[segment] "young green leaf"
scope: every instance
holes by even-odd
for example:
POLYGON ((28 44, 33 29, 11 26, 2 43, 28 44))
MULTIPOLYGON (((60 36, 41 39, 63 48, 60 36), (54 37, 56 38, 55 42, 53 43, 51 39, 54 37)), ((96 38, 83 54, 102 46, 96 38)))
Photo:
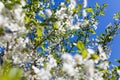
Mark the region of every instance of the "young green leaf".
POLYGON ((86 8, 86 12, 91 13, 92 13, 93 16, 94 14, 94 12, 92 8, 86 8))
POLYGON ((93 12, 93 9, 91 8, 86 8, 86 12, 93 12))
POLYGON ((83 42, 82 41, 78 41, 76 46, 77 46, 78 49, 83 50, 85 48, 83 42))
POLYGON ((100 11, 99 15, 104 16, 105 14, 103 10, 100 10, 100 11))
POLYGON ((104 8, 108 6, 108 4, 104 3, 103 6, 104 8))
POLYGON ((93 59, 94 60, 99 58, 100 57, 96 54, 91 54, 91 59, 93 59))
POLYGON ((78 4, 78 9, 81 10, 82 9, 82 5, 80 4, 78 4))
POLYGON ((82 52, 82 57, 83 59, 87 57, 88 53, 87 49, 84 49, 82 52))
POLYGON ((42 35, 42 29, 41 28, 37 28, 37 33, 38 37, 41 37, 42 35))
POLYGON ((95 8, 97 11, 99 7, 100 7, 98 3, 97 2, 95 8))
POLYGON ((1 26, 0 28, 0 35, 3 35, 4 34, 4 30, 1 26))
POLYGON ((92 27, 90 30, 90 31, 92 34, 96 34, 96 33, 92 27))
POLYGON ((58 25, 59 24, 55 23, 54 22, 53 27, 55 30, 58 29, 58 25))
POLYGON ((82 41, 78 41, 76 45, 77 48, 81 51, 82 55, 82 57, 83 59, 87 57, 88 53, 87 49, 85 47, 83 42, 82 41))
POLYGON ((28 24, 30 22, 30 18, 27 16, 25 16, 25 20, 28 24))
POLYGON ((120 16, 120 14, 119 13, 115 13, 117 14, 114 14, 113 18, 116 19, 118 19, 120 16))

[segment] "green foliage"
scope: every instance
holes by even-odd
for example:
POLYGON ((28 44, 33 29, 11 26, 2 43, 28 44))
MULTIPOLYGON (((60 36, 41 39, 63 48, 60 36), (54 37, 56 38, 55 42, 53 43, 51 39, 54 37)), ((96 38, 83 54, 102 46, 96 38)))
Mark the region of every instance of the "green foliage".
POLYGON ((53 29, 57 30, 59 27, 57 23, 54 23, 53 25, 53 29))
POLYGON ((87 49, 84 49, 82 52, 82 57, 83 59, 87 57, 88 53, 87 49))
POLYGON ((112 17, 115 19, 119 19, 120 18, 120 14, 118 13, 117 13, 112 17))
POLYGON ((94 28, 91 28, 90 31, 92 34, 96 34, 96 31, 95 33, 94 28))
POLYGON ((83 50, 85 47, 82 41, 78 41, 76 46, 77 46, 78 49, 83 50))
POLYGON ((5 0, 2 2, 4 3, 6 8, 10 9, 14 8, 15 4, 21 4, 21 0, 12 0, 9 2, 8 2, 5 0))
POLYGON ((0 35, 3 35, 4 34, 4 30, 1 26, 0 28, 0 35))
POLYGON ((73 12, 73 17, 74 15, 75 14, 79 14, 77 15, 81 16, 80 12, 81 14, 82 4, 78 4, 77 7, 72 10, 73 12))
POLYGON ((42 35, 42 28, 40 27, 37 28, 37 33, 38 37, 41 37, 42 35))
POLYGON ((104 3, 102 6, 102 8, 104 8, 108 6, 108 4, 104 3))
POLYGON ((96 5, 95 8, 97 11, 100 7, 98 3, 96 1, 96 5))
POLYGON ((14 67, 8 62, 7 62, 2 66, 0 66, 0 80, 21 80, 23 73, 24 72, 20 69, 16 67, 14 67))
POLYGON ((82 9, 82 5, 80 4, 78 4, 78 9, 81 10, 82 9))
POLYGON ((95 60, 99 58, 100 57, 96 54, 91 54, 91 59, 95 60))
POLYGON ((100 14, 98 15, 104 16, 105 15, 104 10, 106 6, 107 8, 108 4, 104 3, 100 9, 100 14))
POLYGON ((100 14, 98 15, 104 16, 105 14, 103 10, 100 10, 100 14))
POLYGON ((98 43, 102 45, 103 48, 107 53, 106 49, 107 51, 108 47, 104 45, 107 45, 112 41, 116 34, 117 36, 118 33, 120 28, 119 27, 120 24, 119 23, 115 23, 113 27, 112 24, 108 25, 108 27, 106 28, 104 33, 100 33, 102 34, 99 36, 97 36, 98 41, 99 39, 98 43))
POLYGON ((116 62, 120 63, 120 60, 119 59, 115 59, 116 62))
POLYGON ((91 13, 92 13, 93 16, 94 14, 93 8, 86 8, 86 12, 91 13))
POLYGON ((86 12, 93 12, 93 9, 91 8, 86 8, 86 12))
POLYGON ((82 54, 82 58, 86 58, 88 54, 88 52, 84 45, 85 44, 81 41, 78 41, 76 45, 76 46, 80 51, 82 54))

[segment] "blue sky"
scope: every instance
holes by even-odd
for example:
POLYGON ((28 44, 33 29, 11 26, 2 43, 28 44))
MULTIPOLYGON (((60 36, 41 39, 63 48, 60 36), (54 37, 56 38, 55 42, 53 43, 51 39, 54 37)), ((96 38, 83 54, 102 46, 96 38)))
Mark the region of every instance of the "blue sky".
MULTIPOLYGON (((101 16, 101 19, 100 17, 99 22, 98 29, 96 30, 98 35, 103 32, 104 32, 105 28, 109 23, 113 23, 114 22, 113 17, 114 13, 119 12, 120 12, 120 0, 88 0, 88 6, 86 7, 90 7, 95 6, 95 4, 97 1, 99 5, 101 5, 105 3, 109 4, 108 5, 105 10, 105 16, 101 16)), ((116 65, 120 65, 118 63, 114 61, 115 58, 120 59, 120 35, 117 35, 114 39, 112 43, 112 49, 111 47, 112 51, 109 61, 110 61, 114 64, 116 65)), ((55 0, 55 3, 59 4, 57 3, 60 1, 65 1, 63 0, 55 0)), ((83 0, 79 0, 81 1, 83 0)))

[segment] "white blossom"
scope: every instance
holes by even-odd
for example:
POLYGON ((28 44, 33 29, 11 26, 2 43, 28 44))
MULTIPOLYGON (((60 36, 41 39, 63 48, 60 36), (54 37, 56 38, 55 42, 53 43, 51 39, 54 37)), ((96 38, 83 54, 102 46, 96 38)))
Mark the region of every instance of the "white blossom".
POLYGON ((83 63, 82 56, 78 54, 77 53, 74 57, 77 64, 82 64, 83 63))
POLYGON ((73 55, 67 54, 69 53, 64 53, 62 56, 62 58, 64 62, 72 64, 73 63, 74 65, 74 60, 72 56, 73 55))
POLYGON ((87 13, 85 9, 82 11, 83 17, 86 17, 87 15, 87 13))
POLYGON ((120 80, 120 77, 117 79, 120 80))
POLYGON ((15 15, 13 16, 15 16, 17 20, 21 22, 21 24, 24 23, 24 18, 25 14, 24 16, 23 11, 21 7, 19 7, 14 10, 15 15))
POLYGON ((86 8, 87 6, 87 0, 84 0, 83 7, 86 8))
POLYGON ((52 11, 50 9, 46 9, 45 11, 48 16, 50 17, 52 15, 52 11))
POLYGON ((65 3, 63 2, 61 2, 60 6, 63 7, 65 6, 65 3))
POLYGON ((87 48, 88 53, 90 54, 94 54, 96 52, 94 50, 89 48, 88 50, 87 48))
POLYGON ((26 4, 25 0, 21 0, 22 7, 23 6, 27 5, 26 4))
POLYGON ((76 0, 70 0, 70 4, 69 7, 71 10, 75 8, 76 6, 76 0))
POLYGON ((44 69, 38 69, 37 67, 33 66, 32 67, 32 68, 36 74, 37 76, 38 74, 38 77, 42 80, 48 80, 52 77, 51 76, 50 72, 44 69))
POLYGON ((103 53, 104 52, 102 46, 100 44, 98 47, 99 53, 103 53))
POLYGON ((41 72, 37 67, 33 66, 32 67, 32 68, 36 74, 39 74, 41 72))
POLYGON ((16 64, 20 64, 21 62, 20 58, 18 58, 20 57, 16 55, 15 57, 15 55, 11 57, 13 58, 13 63, 16 64))
POLYGON ((74 76, 75 74, 75 70, 73 65, 65 63, 63 63, 63 69, 62 67, 63 71, 67 72, 67 74, 71 75, 69 76, 74 76))
POLYGON ((93 60, 87 60, 89 61, 85 61, 84 63, 86 70, 85 69, 86 73, 86 74, 88 78, 86 78, 92 80, 94 75, 94 64, 93 60), (88 66, 89 66, 89 67, 88 68, 88 66))
POLYGON ((50 59, 48 63, 47 64, 47 70, 51 70, 53 68, 57 66, 56 60, 50 55, 49 59, 50 57, 50 59))
POLYGON ((106 69, 106 71, 109 67, 109 63, 106 61, 105 61, 101 63, 97 66, 102 69, 106 69))
POLYGON ((98 48, 100 55, 99 54, 100 58, 100 59, 105 60, 108 58, 106 54, 103 50, 102 46, 100 45, 99 44, 98 48))
POLYGON ((117 70, 118 75, 120 76, 120 70, 117 70))

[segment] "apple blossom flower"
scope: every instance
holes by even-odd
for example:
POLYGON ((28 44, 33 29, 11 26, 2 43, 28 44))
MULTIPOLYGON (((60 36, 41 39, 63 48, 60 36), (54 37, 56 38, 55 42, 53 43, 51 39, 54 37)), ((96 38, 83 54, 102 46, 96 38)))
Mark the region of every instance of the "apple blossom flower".
POLYGON ((45 11, 49 18, 52 14, 52 11, 50 9, 46 9, 45 11))
POLYGON ((87 6, 87 0, 84 0, 83 4, 83 8, 86 8, 87 6))

